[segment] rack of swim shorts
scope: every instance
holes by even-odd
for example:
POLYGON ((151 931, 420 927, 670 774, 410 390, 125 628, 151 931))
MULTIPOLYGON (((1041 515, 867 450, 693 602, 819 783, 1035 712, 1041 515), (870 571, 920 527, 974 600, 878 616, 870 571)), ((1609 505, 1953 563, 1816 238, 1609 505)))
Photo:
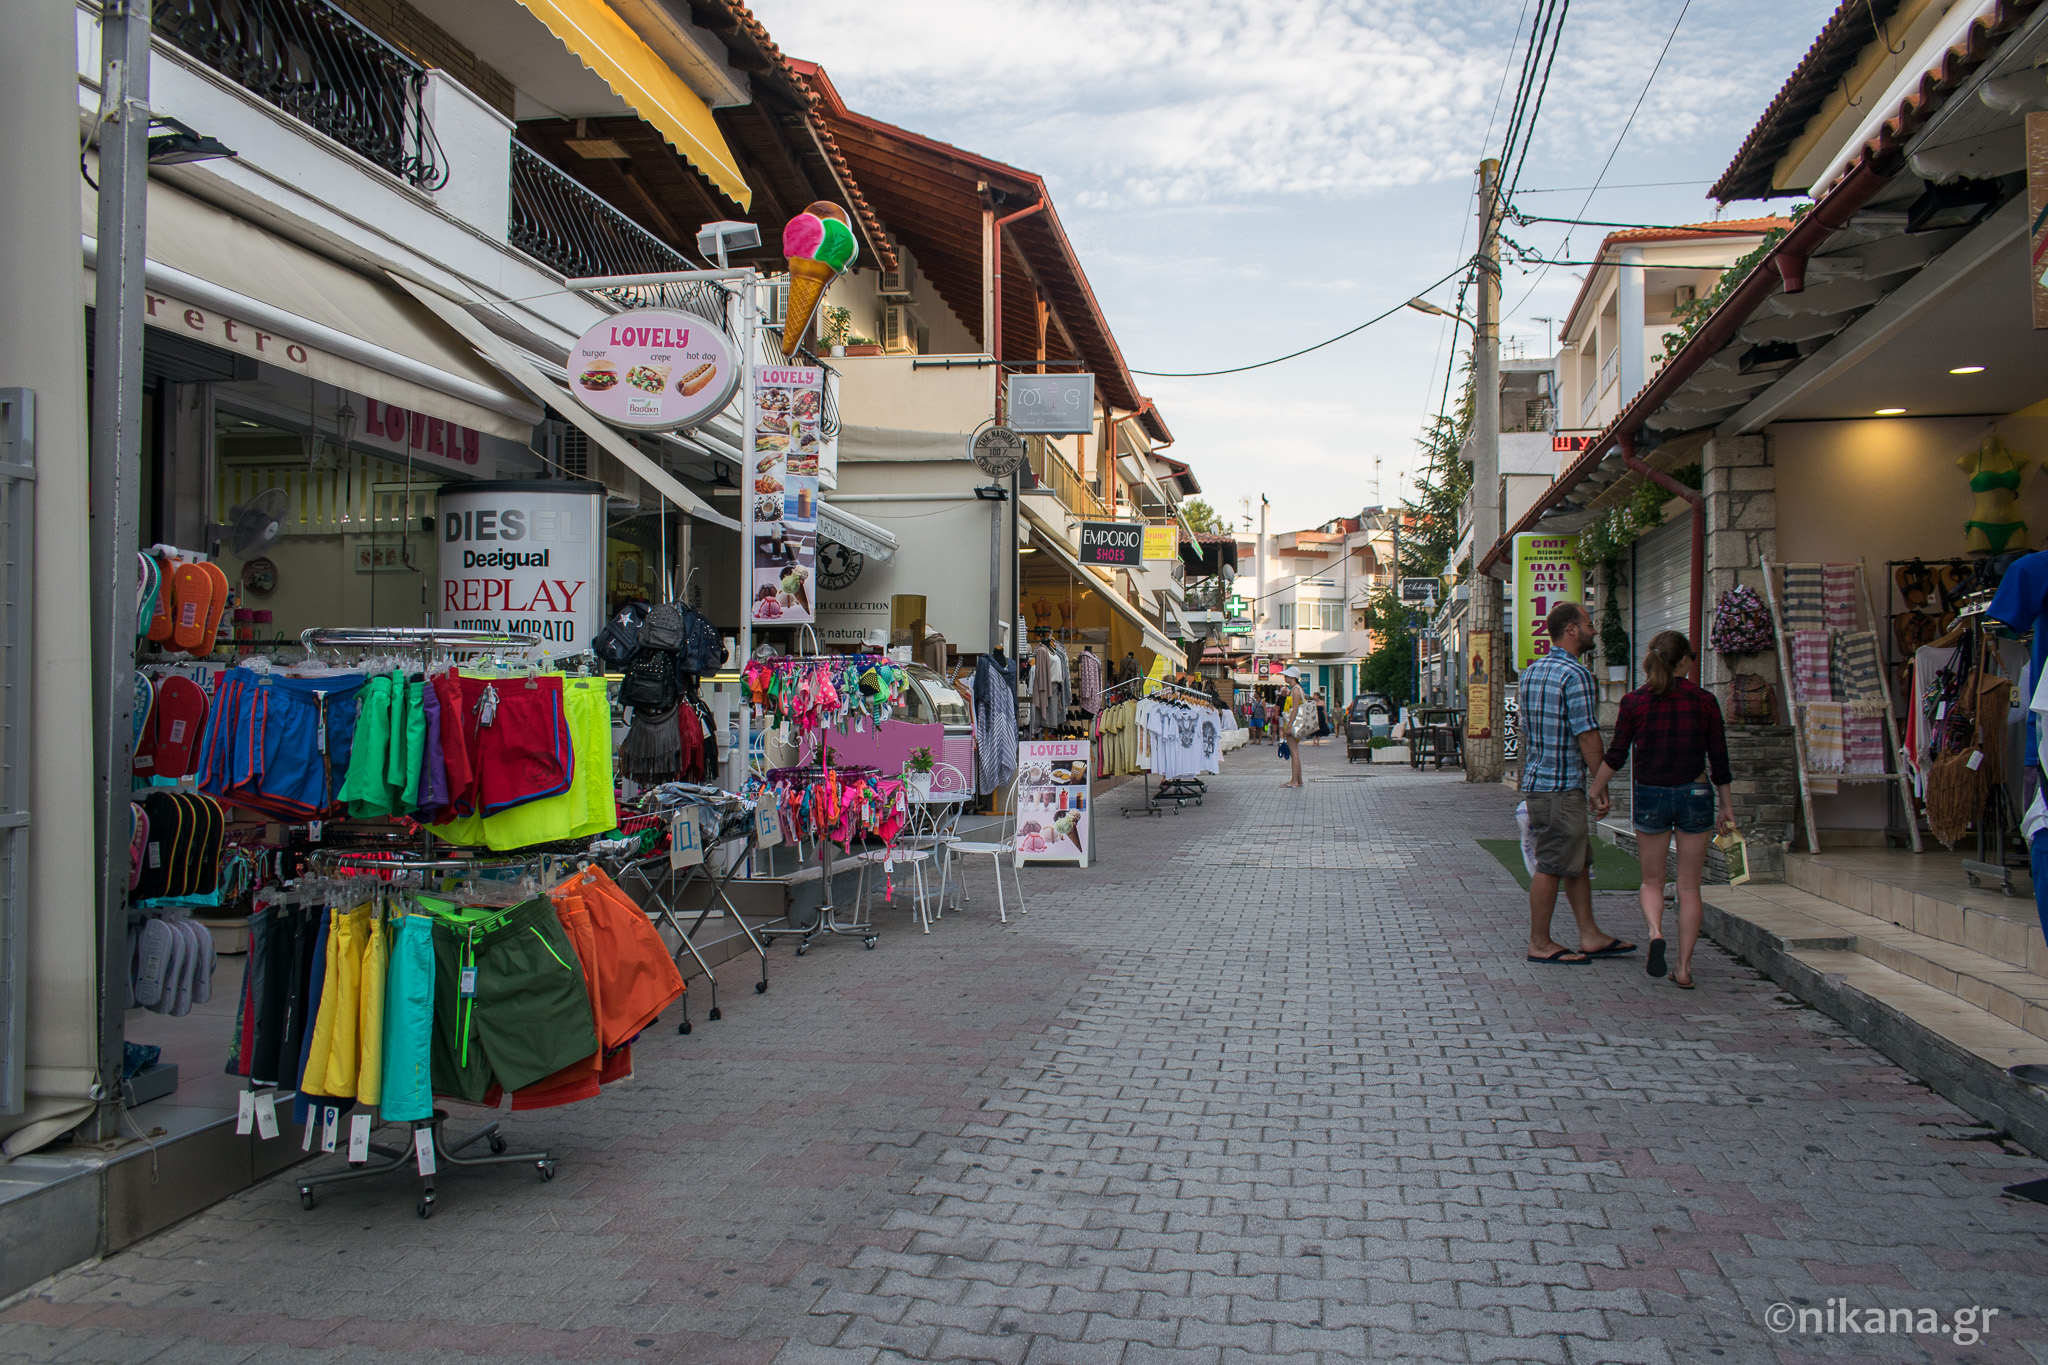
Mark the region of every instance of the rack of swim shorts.
MULTIPOLYGON (((640 889, 653 920, 675 934, 677 945, 671 956, 677 961, 687 952, 710 985, 709 1020, 723 1017, 717 998, 717 976, 705 954, 742 939, 758 959, 757 995, 768 990, 766 930, 750 924, 728 891, 733 880, 749 867, 761 834, 755 803, 714 785, 673 782, 651 788, 636 800, 637 815, 626 824, 644 824, 650 838, 634 837, 593 844, 592 849, 620 885, 640 889), (685 897, 701 881, 707 888, 702 907, 690 920, 685 897), (715 909, 723 911, 718 937, 700 939, 715 909)), ((693 1031, 685 1000, 684 1016, 676 1030, 683 1035, 693 1031)))
MULTIPOLYGON (((432 1217, 441 1170, 532 1163, 543 1182, 553 1180, 557 1163, 548 1151, 510 1152, 496 1120, 452 1140, 447 1131, 448 1112, 433 1103, 435 1033, 449 1033, 443 987, 445 947, 436 938, 467 940, 472 965, 455 965, 457 1020, 474 1009, 481 975, 473 957, 477 937, 517 940, 529 932, 552 954, 568 947, 558 920, 551 927, 560 945, 547 944, 528 904, 480 908, 431 900, 426 893, 426 881, 519 875, 534 888, 542 881, 542 859, 416 858, 381 850, 316 850, 311 858, 318 869, 357 872, 312 891, 313 922, 294 935, 283 919, 270 931, 292 947, 305 940, 310 963, 327 962, 326 972, 285 994, 305 999, 308 1007, 295 1012, 304 1042, 295 1044, 291 1009, 282 1020, 286 1047, 302 1046, 295 1099, 304 1130, 303 1149, 345 1154, 348 1169, 299 1177, 301 1206, 314 1209, 317 1189, 412 1169, 419 1180, 418 1216, 432 1217), (373 1113, 410 1134, 404 1147, 372 1142, 373 1113), (383 1009, 374 1009, 374 982, 384 980, 383 1009), (322 1010, 328 992, 336 992, 343 1008, 322 1010), (448 911, 437 934, 436 904, 448 911), (405 888, 387 878, 416 882, 405 888), (488 1151, 467 1154, 481 1142, 488 1151)), ((252 990, 262 988, 277 972, 257 972, 259 945, 252 926, 252 990)), ((520 1062, 531 1070, 553 1059, 544 1056, 520 1062)))
POLYGON ((301 1202, 312 1209, 318 1187, 414 1167, 420 1180, 419 1216, 432 1215, 438 1169, 531 1162, 544 1180, 556 1169, 549 1152, 508 1153, 495 1121, 452 1140, 434 1098, 494 1106, 509 1094, 514 1111, 576 1102, 631 1074, 631 1039, 685 992, 681 978, 647 915, 600 869, 585 867, 551 890, 542 889, 568 862, 536 846, 582 843, 617 826, 605 681, 566 676, 517 659, 540 643, 524 633, 408 628, 313 628, 299 637, 307 660, 286 670, 258 660, 222 675, 198 782, 228 802, 307 829, 313 847, 299 850, 305 876, 261 898, 250 923, 250 960, 229 1071, 250 1078, 239 1125, 274 1135, 279 1101, 294 1100, 306 1150, 345 1151, 350 1169, 301 1179, 301 1202), (411 1131, 407 1147, 372 1144, 373 1115, 411 1131), (341 651, 370 651, 355 668, 339 663, 341 651))

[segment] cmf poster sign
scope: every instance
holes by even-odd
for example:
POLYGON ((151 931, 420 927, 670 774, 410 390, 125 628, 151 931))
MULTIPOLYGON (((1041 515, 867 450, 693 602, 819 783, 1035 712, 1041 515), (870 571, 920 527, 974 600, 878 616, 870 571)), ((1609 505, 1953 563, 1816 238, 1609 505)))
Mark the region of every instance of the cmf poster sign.
POLYGON ((1513 568, 1515 619, 1515 661, 1518 672, 1550 651, 1546 619, 1551 610, 1564 601, 1584 601, 1583 569, 1578 557, 1578 536, 1526 533, 1515 536, 1513 568))

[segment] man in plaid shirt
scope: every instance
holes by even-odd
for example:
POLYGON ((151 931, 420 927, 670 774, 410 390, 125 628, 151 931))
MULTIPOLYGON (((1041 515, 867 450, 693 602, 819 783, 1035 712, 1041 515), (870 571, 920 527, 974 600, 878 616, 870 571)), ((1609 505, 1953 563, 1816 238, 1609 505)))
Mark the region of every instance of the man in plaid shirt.
POLYGON ((1529 962, 1581 966, 1597 958, 1632 953, 1636 947, 1602 931, 1592 917, 1590 820, 1606 816, 1610 804, 1603 790, 1590 804, 1586 790, 1589 773, 1603 760, 1593 675, 1578 658, 1591 649, 1596 634, 1592 616, 1583 603, 1564 602, 1546 618, 1550 650, 1520 674, 1520 707, 1523 761, 1521 786, 1536 847, 1530 894, 1529 962), (1556 943, 1550 932, 1559 886, 1563 888, 1579 927, 1579 950, 1569 950, 1556 943))

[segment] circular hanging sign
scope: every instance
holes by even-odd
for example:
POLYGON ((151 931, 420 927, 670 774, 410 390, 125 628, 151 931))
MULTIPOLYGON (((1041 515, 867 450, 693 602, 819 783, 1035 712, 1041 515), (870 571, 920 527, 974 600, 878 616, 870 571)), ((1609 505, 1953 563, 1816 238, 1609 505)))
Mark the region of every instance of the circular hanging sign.
POLYGON ((985 474, 994 479, 1006 478, 1017 472, 1024 462, 1026 448, 1024 438, 1014 431, 1002 426, 992 426, 975 435, 972 445, 972 456, 978 468, 985 474))
POLYGON ((572 348, 567 361, 571 393, 589 410, 612 425, 638 431, 675 431, 700 425, 725 407, 742 378, 737 346, 718 326, 694 314, 650 308, 617 314, 586 331, 572 348))
POLYGON ((864 555, 835 543, 826 542, 820 544, 818 562, 818 582, 823 589, 838 591, 850 587, 859 577, 864 567, 864 555))

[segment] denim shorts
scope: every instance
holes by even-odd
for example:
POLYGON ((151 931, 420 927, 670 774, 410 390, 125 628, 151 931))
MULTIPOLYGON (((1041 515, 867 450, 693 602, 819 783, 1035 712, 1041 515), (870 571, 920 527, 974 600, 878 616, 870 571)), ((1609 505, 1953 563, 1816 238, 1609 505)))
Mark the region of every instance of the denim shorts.
POLYGON ((1637 784, 1634 788, 1632 823, 1637 831, 1645 833, 1667 833, 1673 830, 1687 834, 1707 833, 1713 829, 1715 812, 1713 788, 1707 782, 1698 782, 1676 787, 1665 787, 1637 784))

